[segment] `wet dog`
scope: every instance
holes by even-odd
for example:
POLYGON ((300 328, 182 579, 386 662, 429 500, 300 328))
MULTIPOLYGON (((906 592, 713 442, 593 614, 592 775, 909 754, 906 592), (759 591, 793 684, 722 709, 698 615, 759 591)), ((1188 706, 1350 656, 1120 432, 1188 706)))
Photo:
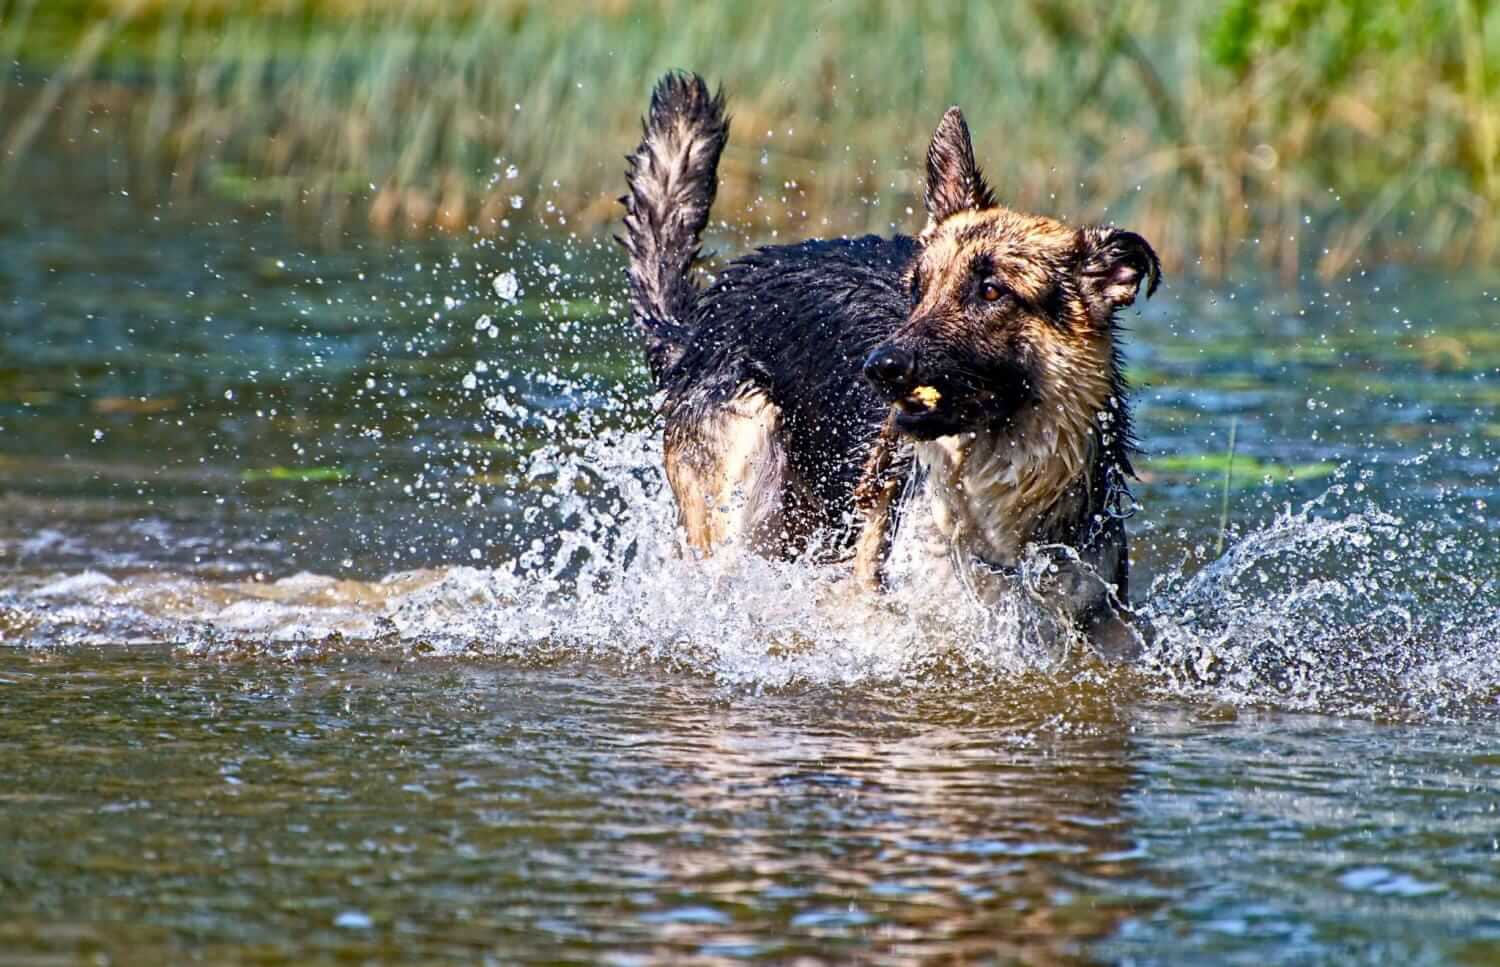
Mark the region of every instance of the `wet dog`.
POLYGON ((717 165, 729 133, 724 101, 694 75, 669 74, 654 89, 641 143, 628 160, 625 229, 633 319, 643 336, 649 368, 664 397, 666 471, 689 544, 703 554, 731 542, 774 556, 847 559, 866 583, 879 587, 894 557, 949 573, 986 601, 1025 588, 1057 618, 1048 634, 1082 632, 1107 657, 1137 654, 1142 636, 1127 608, 1130 421, 1119 356, 1116 312, 1160 281, 1158 256, 1141 236, 1109 226, 1078 228, 1000 207, 975 162, 968 128, 957 107, 943 115, 927 154, 926 226, 915 236, 820 240, 764 248, 728 263, 706 289, 694 278, 700 241, 717 188, 717 165), (1040 580, 1023 579, 1023 563, 1046 560, 1040 580))

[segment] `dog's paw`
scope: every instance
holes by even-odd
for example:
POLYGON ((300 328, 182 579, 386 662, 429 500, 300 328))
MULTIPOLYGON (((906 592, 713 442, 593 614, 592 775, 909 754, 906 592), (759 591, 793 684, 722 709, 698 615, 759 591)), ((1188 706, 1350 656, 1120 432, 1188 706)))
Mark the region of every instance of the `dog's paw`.
POLYGON ((1088 641, 1101 658, 1107 661, 1123 663, 1138 661, 1144 654, 1152 639, 1152 629, 1145 619, 1109 608, 1107 613, 1091 624, 1086 630, 1088 641))

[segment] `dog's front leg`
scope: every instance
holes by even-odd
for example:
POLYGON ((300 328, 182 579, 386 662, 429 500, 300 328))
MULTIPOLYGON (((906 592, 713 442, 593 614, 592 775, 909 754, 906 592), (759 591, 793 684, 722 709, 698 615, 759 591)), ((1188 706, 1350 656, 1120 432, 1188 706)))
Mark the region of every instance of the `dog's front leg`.
POLYGON ((1110 662, 1126 662, 1138 660, 1150 643, 1152 635, 1149 622, 1134 613, 1120 600, 1113 585, 1106 581, 1092 565, 1081 558, 1075 549, 1056 546, 1046 557, 1047 567, 1037 578, 1027 582, 1028 590, 1047 611, 1059 609, 1069 615, 1100 657, 1110 662))
POLYGON ((855 507, 862 524, 855 548, 854 573, 857 583, 870 590, 877 591, 885 589, 884 571, 896 525, 897 502, 906 485, 914 459, 910 445, 902 440, 896 431, 893 414, 886 422, 866 462, 861 478, 854 492, 855 507))

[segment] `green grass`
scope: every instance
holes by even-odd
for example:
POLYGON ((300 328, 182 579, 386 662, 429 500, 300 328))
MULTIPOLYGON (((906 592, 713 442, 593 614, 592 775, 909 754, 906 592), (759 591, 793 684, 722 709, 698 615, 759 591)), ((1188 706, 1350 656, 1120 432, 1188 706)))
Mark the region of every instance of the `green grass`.
POLYGON ((296 468, 280 466, 261 469, 248 469, 242 472, 241 479, 247 483, 270 482, 318 483, 340 482, 348 477, 347 470, 337 467, 316 467, 296 468))
POLYGON ((1291 275, 1308 263, 1331 275, 1370 255, 1485 263, 1500 253, 1500 21, 1490 0, 1231 0, 1186 4, 1140 0, 1031 0, 1021 3, 870 0, 706 4, 617 0, 548 4, 519 0, 0 0, 0 56, 54 82, 0 90, 0 148, 22 155, 40 136, 36 115, 83 144, 94 127, 123 142, 143 185, 169 172, 176 191, 215 190, 244 203, 283 205, 316 218, 360 218, 383 230, 494 229, 502 222, 590 229, 616 216, 622 155, 633 146, 650 83, 667 68, 692 68, 727 86, 736 122, 725 164, 719 217, 752 233, 883 231, 920 225, 920 162, 931 127, 950 102, 966 107, 982 161, 1008 204, 1080 220, 1112 220, 1142 231, 1172 260, 1212 271, 1246 249, 1291 275))
POLYGON ((1219 454, 1201 454, 1153 457, 1143 462, 1143 471, 1150 479, 1183 482, 1200 481, 1234 489, 1250 489, 1262 486, 1265 482, 1280 483, 1295 480, 1305 481, 1325 478, 1337 471, 1337 463, 1319 462, 1299 464, 1280 464, 1261 461, 1232 451, 1219 454))

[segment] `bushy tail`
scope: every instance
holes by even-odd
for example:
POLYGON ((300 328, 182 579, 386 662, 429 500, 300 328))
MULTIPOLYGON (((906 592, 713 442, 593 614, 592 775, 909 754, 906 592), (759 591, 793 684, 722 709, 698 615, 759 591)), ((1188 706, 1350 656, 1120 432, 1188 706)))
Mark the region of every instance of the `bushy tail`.
POLYGON ((653 92, 640 146, 627 158, 627 192, 621 199, 626 208, 624 244, 629 253, 629 274, 633 320, 644 336, 648 361, 656 379, 681 356, 686 334, 685 324, 698 292, 691 271, 700 254, 699 240, 717 190, 717 166, 729 132, 722 92, 712 96, 701 76, 674 71, 661 78, 653 92))

